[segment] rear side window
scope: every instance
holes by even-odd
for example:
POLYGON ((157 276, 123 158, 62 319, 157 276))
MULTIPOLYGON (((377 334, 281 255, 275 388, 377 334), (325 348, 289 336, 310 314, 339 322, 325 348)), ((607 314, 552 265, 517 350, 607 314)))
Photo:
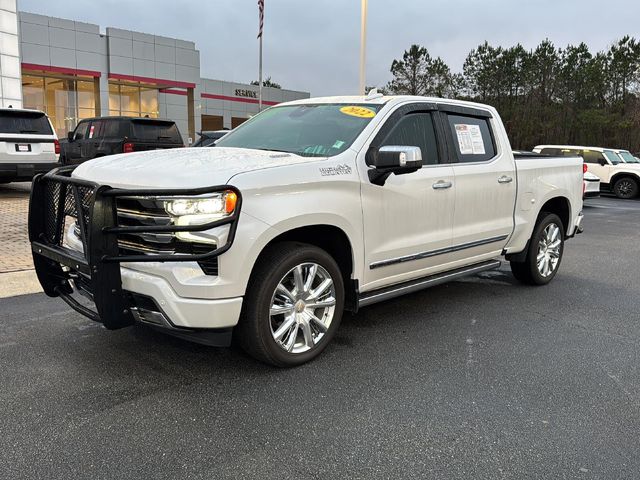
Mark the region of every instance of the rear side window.
POLYGON ((542 154, 556 156, 562 155, 561 152, 561 150, 557 148, 544 148, 539 152, 542 154))
POLYGON ((457 163, 478 162, 488 161, 497 155, 490 126, 488 119, 461 115, 447 114, 447 119, 453 141, 454 159, 457 163))
POLYGON ((557 156, 581 156, 581 151, 575 149, 553 148, 543 148, 540 153, 548 155, 557 156))
POLYGON ((100 137, 111 138, 120 138, 125 136, 120 126, 126 123, 116 120, 110 120, 106 119, 102 121, 102 127, 100 133, 100 137))
POLYGON ((146 121, 132 121, 132 137, 139 140, 172 142, 177 143, 182 143, 182 139, 175 123, 144 120, 146 121))
POLYGON ((584 160, 585 163, 596 164, 600 163, 600 161, 605 160, 605 159, 604 155, 600 152, 587 150, 583 150, 582 152, 582 156, 584 160))
POLYGON ((439 163, 438 146, 437 147, 436 134, 433 119, 431 113, 410 113, 402 118, 393 128, 380 146, 409 146, 420 147, 422 156, 423 165, 435 164, 439 163))
POLYGON ((40 112, 11 111, 5 110, 0 112, 0 133, 15 134, 27 134, 52 135, 53 133, 51 126, 45 114, 40 112))

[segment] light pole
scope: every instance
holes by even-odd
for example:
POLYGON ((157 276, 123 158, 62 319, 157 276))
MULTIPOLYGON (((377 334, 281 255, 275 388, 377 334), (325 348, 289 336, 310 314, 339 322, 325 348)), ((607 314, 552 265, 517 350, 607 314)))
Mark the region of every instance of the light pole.
POLYGON ((368 0, 361 0, 361 36, 360 41, 361 45, 360 50, 360 61, 359 92, 361 95, 365 95, 365 71, 366 49, 366 38, 367 16, 367 8, 368 0))

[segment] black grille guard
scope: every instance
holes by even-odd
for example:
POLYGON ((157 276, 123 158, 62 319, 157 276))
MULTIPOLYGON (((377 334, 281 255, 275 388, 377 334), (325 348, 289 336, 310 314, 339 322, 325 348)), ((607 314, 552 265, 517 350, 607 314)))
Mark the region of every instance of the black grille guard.
POLYGON ((76 166, 69 166, 55 169, 45 174, 39 174, 34 178, 30 197, 28 227, 36 273, 45 293, 52 297, 60 297, 77 311, 93 320, 102 322, 107 329, 116 329, 132 324, 134 320, 122 290, 120 262, 178 262, 210 260, 226 252, 232 246, 236 233, 242 202, 241 192, 233 186, 223 185, 190 189, 119 189, 70 176, 76 166), (227 191, 234 192, 237 196, 236 206, 232 214, 222 219, 199 225, 147 225, 125 226, 118 225, 116 201, 118 197, 191 197, 227 191), (132 255, 119 253, 118 234, 194 232, 204 231, 226 225, 230 226, 225 245, 212 245, 212 250, 205 253, 148 254, 132 255), (75 217, 78 224, 84 252, 79 252, 63 245, 67 216, 75 217), (72 298, 73 289, 71 281, 81 276, 90 287, 92 299, 95 304, 95 312, 72 298))

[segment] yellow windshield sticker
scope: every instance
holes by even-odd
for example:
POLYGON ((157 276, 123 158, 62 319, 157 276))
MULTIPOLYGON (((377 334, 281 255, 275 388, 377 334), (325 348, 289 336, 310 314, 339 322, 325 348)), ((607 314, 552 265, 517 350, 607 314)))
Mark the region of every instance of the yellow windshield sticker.
POLYGON ((368 108, 359 106, 345 106, 339 109, 344 114, 356 117, 363 118, 372 118, 375 116, 376 112, 368 108))

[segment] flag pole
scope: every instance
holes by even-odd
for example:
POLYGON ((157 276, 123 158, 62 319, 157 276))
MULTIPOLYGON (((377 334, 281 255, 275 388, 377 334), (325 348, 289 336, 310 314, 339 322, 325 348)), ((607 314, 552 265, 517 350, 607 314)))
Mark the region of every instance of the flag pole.
POLYGON ((365 91, 366 87, 365 82, 365 70, 366 48, 366 39, 367 17, 367 6, 368 0, 361 0, 361 36, 360 40, 361 44, 360 55, 360 80, 359 91, 360 95, 365 95, 365 91))
POLYGON ((263 40, 261 34, 259 41, 259 111, 263 110, 262 109, 262 98, 263 78, 262 62, 263 52, 263 40))
POLYGON ((262 109, 262 101, 263 79, 263 36, 264 14, 264 0, 258 0, 259 16, 259 31, 258 35, 259 41, 259 77, 258 81, 259 85, 259 113, 262 109))

